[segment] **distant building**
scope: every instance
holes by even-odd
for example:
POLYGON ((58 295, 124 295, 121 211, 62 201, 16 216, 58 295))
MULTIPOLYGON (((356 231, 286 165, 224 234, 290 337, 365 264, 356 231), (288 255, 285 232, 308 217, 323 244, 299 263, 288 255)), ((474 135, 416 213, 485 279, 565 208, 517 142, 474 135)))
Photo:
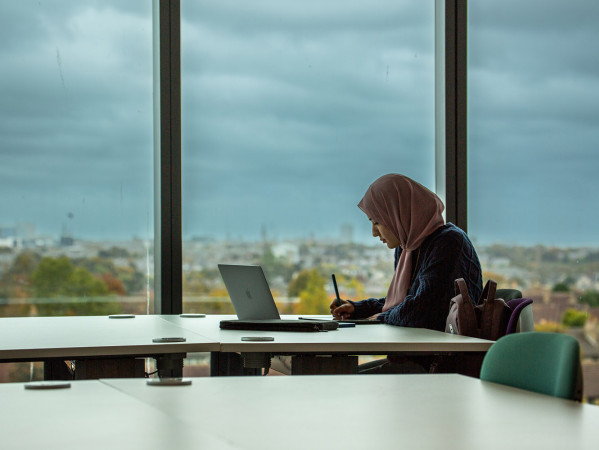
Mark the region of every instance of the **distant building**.
POLYGON ((340 226, 340 232, 341 242, 344 243, 353 243, 353 234, 354 230, 352 225, 350 224, 345 223, 340 226))
POLYGON ((15 226, 0 226, 0 247, 7 248, 22 248, 28 241, 33 241, 36 237, 35 225, 26 223, 22 223, 15 226))
POLYGON ((63 247, 73 246, 75 241, 74 242, 74 237, 62 235, 60 239, 60 246, 63 247))
POLYGON ((293 263, 296 263, 300 261, 300 254, 299 245, 292 243, 279 243, 272 245, 271 249, 274 255, 278 258, 282 258, 293 263))
POLYGON ((0 238, 0 248, 15 248, 19 245, 16 239, 11 237, 6 237, 8 238, 0 238))

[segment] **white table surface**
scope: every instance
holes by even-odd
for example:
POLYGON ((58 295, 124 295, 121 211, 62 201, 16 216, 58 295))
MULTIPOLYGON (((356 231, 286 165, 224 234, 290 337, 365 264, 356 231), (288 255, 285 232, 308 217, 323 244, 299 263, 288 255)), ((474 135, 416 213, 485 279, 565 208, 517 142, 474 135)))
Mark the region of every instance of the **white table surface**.
POLYGON ((122 393, 98 381, 71 381, 71 388, 48 390, 26 390, 21 383, 0 384, 0 396, 3 405, 0 409, 0 448, 8 450, 61 450, 74 449, 97 450, 119 449, 136 450, 205 449, 228 449, 233 448, 224 440, 192 427, 167 415, 163 412, 122 393))
POLYGON ((106 316, 0 318, 0 360, 35 359, 62 357, 69 358, 103 356, 141 355, 173 353, 218 351, 220 347, 217 341, 180 327, 156 315, 139 315, 129 319, 111 319, 106 316), (184 337, 187 341, 176 343, 154 343, 151 339, 160 337, 184 337))
MULTIPOLYGON (((493 342, 423 329, 397 327, 386 325, 364 325, 327 332, 273 332, 230 330, 220 330, 219 320, 235 318, 231 315, 209 315, 203 318, 184 318, 177 315, 138 315, 131 319, 111 319, 105 316, 0 318, 0 361, 21 360, 35 360, 53 358, 70 358, 155 355, 160 354, 198 352, 270 352, 274 353, 315 352, 362 353, 381 354, 391 352, 478 351, 486 351, 493 342), (274 342, 241 342, 241 336, 273 336, 274 342), (151 339, 159 337, 184 337, 187 341, 174 343, 154 343, 151 339)), ((289 318, 298 316, 283 316, 289 318)))
MULTIPOLYGON (((362 325, 325 332, 277 332, 230 330, 221 330, 219 326, 220 320, 237 318, 233 315, 208 315, 203 318, 184 318, 177 315, 163 315, 162 318, 180 327, 205 336, 220 342, 220 350, 224 352, 271 352, 275 353, 296 352, 349 352, 379 354, 390 352, 447 352, 466 351, 485 352, 494 342, 485 340, 451 334, 427 329, 399 327, 384 324, 376 325, 362 325), (241 336, 273 336, 275 341, 259 342, 241 341, 241 336)), ((297 318, 297 316, 282 316, 283 319, 297 318)))
POLYGON ((599 407, 586 405, 520 390, 458 375, 352 375, 344 376, 193 378, 191 386, 157 387, 147 386, 144 380, 110 379, 103 382, 136 399, 152 406, 193 429, 208 432, 229 441, 240 448, 256 450, 281 449, 461 449, 597 449, 599 444, 599 407))

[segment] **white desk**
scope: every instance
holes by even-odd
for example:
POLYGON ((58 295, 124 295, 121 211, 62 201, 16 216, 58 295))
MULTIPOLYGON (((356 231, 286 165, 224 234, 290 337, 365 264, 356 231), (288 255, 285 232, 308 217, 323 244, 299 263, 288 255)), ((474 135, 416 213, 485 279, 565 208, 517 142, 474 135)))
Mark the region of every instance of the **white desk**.
POLYGON ((219 342, 177 326, 171 322, 166 321, 155 315, 148 316, 136 316, 130 319, 110 319, 106 316, 48 317, 0 318, 0 360, 32 360, 50 358, 68 358, 129 355, 147 355, 184 352, 219 351, 219 342), (172 343, 154 343, 151 339, 160 337, 184 337, 187 341, 172 343))
MULTIPOLYGON (((209 337, 220 342, 220 353, 214 356, 223 359, 227 353, 239 352, 243 353, 260 352, 275 354, 312 354, 327 355, 411 353, 478 352, 486 352, 493 342, 486 340, 450 334, 429 329, 398 327, 384 324, 374 325, 363 325, 326 332, 276 332, 233 330, 221 330, 219 326, 220 320, 237 318, 233 315, 208 315, 204 318, 184 318, 177 316, 161 316, 166 320, 180 327, 209 337), (274 341, 258 342, 241 341, 241 336, 267 336, 274 337, 274 341)), ((297 316, 282 316, 287 319, 297 318, 297 316)), ((213 356, 212 366, 217 365, 213 356)), ((225 362, 225 367, 230 363, 225 362)))
POLYGON ((456 375, 372 375, 368 376, 254 377, 192 379, 192 386, 150 387, 142 380, 102 380, 107 384, 161 411, 192 429, 211 433, 228 440, 236 447, 255 450, 282 449, 447 449, 596 449, 599 442, 599 407, 581 404, 456 375))
MULTIPOLYGON (((64 360, 68 359, 83 360, 92 358, 139 357, 146 356, 157 357, 164 355, 163 361, 173 354, 179 359, 171 365, 176 369, 182 365, 182 355, 191 352, 212 352, 213 367, 217 366, 214 361, 226 361, 218 367, 230 365, 227 359, 238 352, 244 353, 332 355, 383 354, 398 352, 425 353, 438 352, 485 352, 493 342, 423 329, 405 328, 386 325, 364 325, 327 332, 270 332, 231 330, 221 330, 219 326, 220 320, 234 318, 230 316, 209 315, 204 318, 183 318, 177 315, 145 316, 140 315, 129 319, 111 319, 105 316, 0 318, 0 361, 64 360), (266 336, 275 337, 273 342, 246 342, 241 340, 241 336, 266 336), (160 337, 184 337, 186 342, 154 343, 151 339, 160 337)), ((170 367, 170 361, 164 361, 164 366, 170 367)), ((237 368, 230 373, 238 373, 237 368)))
POLYGON ((71 381, 71 388, 52 390, 26 390, 21 383, 0 384, 0 396, 3 405, 0 409, 1 448, 8 450, 68 450, 72 449, 99 450, 116 449, 143 450, 196 449, 228 449, 233 448, 223 440, 199 430, 189 431, 192 427, 161 412, 98 381, 71 381))
MULTIPOLYGON (((327 332, 278 332, 231 330, 220 330, 219 325, 220 321, 226 319, 236 319, 234 315, 208 315, 204 318, 185 318, 165 315, 160 317, 180 327, 218 341, 222 352, 237 352, 246 351, 251 352, 268 351, 277 353, 298 352, 337 352, 342 353, 351 352, 373 354, 394 352, 485 352, 494 343, 490 341, 419 328, 409 328, 386 325, 359 325, 349 328, 342 328, 327 332), (242 336, 273 336, 275 341, 263 342, 248 342, 240 340, 242 336)), ((296 318, 298 316, 282 316, 287 319, 296 318)))
POLYGON ((179 355, 189 352, 202 352, 219 351, 220 347, 219 342, 175 325, 154 315, 140 317, 112 319, 107 316, 45 317, 0 318, 0 361, 29 361, 42 360, 47 362, 53 359, 70 359, 81 360, 93 358, 158 356, 179 355), (184 337, 186 342, 154 343, 153 339, 162 337, 184 337))

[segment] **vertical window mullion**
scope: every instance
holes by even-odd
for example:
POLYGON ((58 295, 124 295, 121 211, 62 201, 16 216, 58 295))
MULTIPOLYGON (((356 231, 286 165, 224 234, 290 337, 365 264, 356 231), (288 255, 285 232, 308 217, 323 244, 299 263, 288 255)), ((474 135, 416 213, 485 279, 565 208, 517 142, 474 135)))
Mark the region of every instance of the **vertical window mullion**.
POLYGON ((181 108, 180 45, 180 0, 159 0, 160 57, 160 141, 158 182, 160 187, 157 197, 157 212, 155 222, 157 255, 155 273, 157 277, 155 295, 155 312, 162 314, 177 314, 182 312, 182 258, 181 181, 181 108))
POLYGON ((467 232, 467 0, 446 0, 445 5, 445 165, 446 215, 447 221, 453 222, 467 232))

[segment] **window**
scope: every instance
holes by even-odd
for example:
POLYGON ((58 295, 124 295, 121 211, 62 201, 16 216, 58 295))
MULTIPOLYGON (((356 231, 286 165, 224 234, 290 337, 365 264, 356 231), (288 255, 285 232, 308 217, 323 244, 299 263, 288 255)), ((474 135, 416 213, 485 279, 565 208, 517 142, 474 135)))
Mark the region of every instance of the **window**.
MULTIPOLYGON (((469 193, 468 197, 469 233, 475 240, 487 276, 496 279, 501 286, 518 288, 535 301, 533 311, 537 329, 565 331, 579 336, 581 341, 596 339, 599 299, 599 238, 595 225, 599 219, 596 197, 599 181, 596 175, 599 159, 597 144, 599 140, 599 69, 591 47, 599 38, 599 6, 592 1, 550 2, 540 1, 524 2, 469 2, 469 124, 469 193), (579 326, 586 320, 585 330, 579 326)), ((585 370, 599 358, 599 349, 593 345, 583 348, 585 370)), ((584 395, 599 397, 599 392, 588 392, 584 395)))
POLYGON ((0 181, 2 193, 0 204, 0 315, 89 315, 125 312, 147 313, 152 289, 153 253, 153 155, 152 4, 148 1, 127 2, 115 1, 23 1, 3 4, 1 18, 0 56, 3 62, 0 74, 1 103, 0 108, 0 181))
POLYGON ((262 264, 282 312, 328 312, 328 296, 334 295, 329 273, 336 271, 342 295, 355 298, 385 293, 392 273, 394 255, 372 239, 369 223, 356 206, 371 181, 388 172, 406 173, 434 190, 434 2, 411 1, 343 2, 258 1, 232 4, 215 1, 182 3, 182 107, 184 310, 205 312, 232 311, 217 269, 217 263, 262 264), (306 282, 297 281, 301 273, 306 282))

